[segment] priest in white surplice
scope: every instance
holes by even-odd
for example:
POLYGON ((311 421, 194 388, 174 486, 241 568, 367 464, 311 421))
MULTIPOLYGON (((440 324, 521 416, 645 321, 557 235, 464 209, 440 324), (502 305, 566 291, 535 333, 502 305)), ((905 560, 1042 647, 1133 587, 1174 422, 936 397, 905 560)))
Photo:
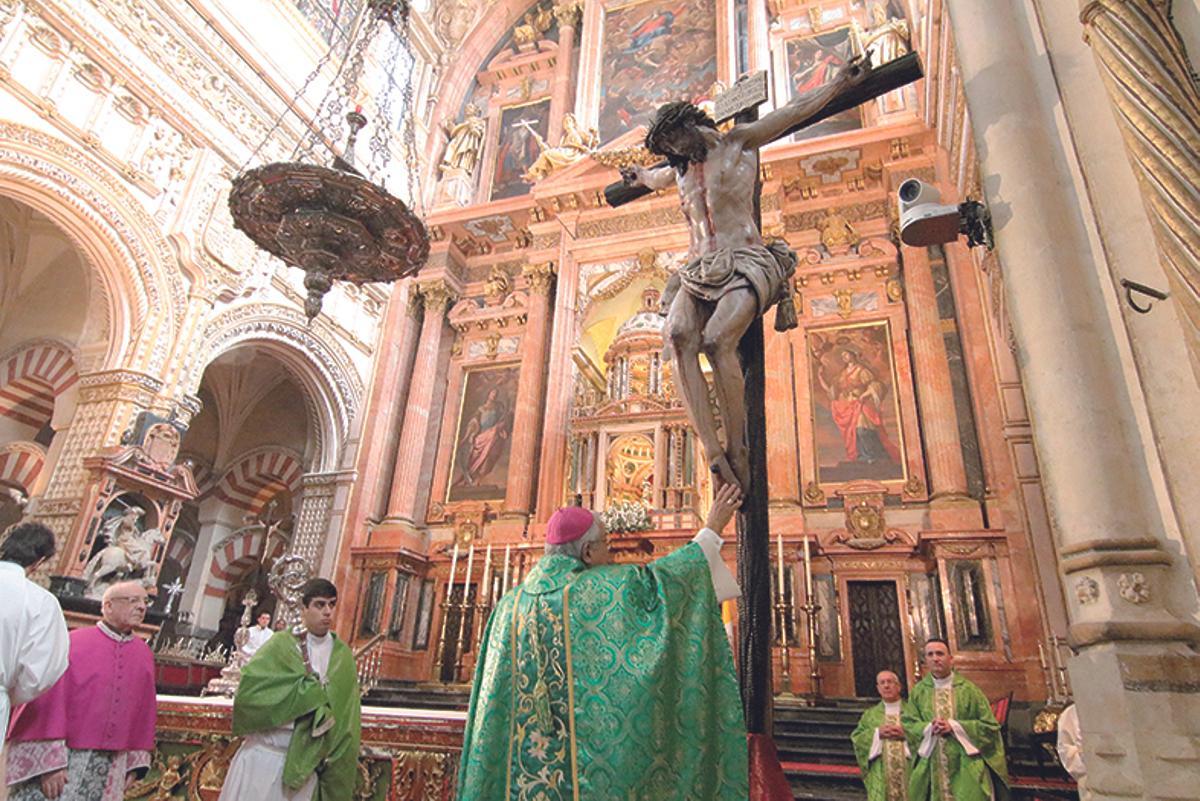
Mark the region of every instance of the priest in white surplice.
MULTIPOLYGON (((7 730, 11 708, 31 701, 54 685, 66 670, 68 662, 68 637, 64 618, 57 600, 44 589, 28 580, 27 576, 52 557, 55 551, 55 536, 46 526, 35 523, 26 523, 14 527, 0 549, 0 651, 0 744, 7 730)), ((7 798, 7 787, 4 776, 5 756, 0 747, 0 799, 7 798)))
POLYGON ((248 629, 248 636, 242 650, 248 658, 253 656, 261 646, 265 644, 275 632, 271 627, 271 613, 263 611, 256 618, 257 625, 248 629))

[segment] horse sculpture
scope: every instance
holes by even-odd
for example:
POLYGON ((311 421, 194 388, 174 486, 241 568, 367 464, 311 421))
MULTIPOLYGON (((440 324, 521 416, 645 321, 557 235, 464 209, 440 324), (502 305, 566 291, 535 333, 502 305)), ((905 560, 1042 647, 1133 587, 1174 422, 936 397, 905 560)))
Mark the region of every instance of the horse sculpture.
POLYGON ((100 536, 107 544, 88 561, 82 576, 87 585, 86 594, 99 599, 106 588, 117 581, 139 578, 145 583, 153 583, 157 573, 157 566, 154 556, 155 546, 165 542, 165 538, 159 528, 152 528, 142 531, 137 527, 143 511, 132 506, 124 514, 107 525, 100 536))

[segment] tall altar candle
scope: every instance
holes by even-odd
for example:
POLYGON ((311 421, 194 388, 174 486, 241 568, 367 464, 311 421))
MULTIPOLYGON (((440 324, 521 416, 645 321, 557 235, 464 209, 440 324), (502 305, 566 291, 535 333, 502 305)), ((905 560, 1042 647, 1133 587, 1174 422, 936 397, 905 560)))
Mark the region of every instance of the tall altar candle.
POLYGON ((464 610, 468 600, 469 586, 472 577, 474 554, 474 541, 469 545, 468 559, 463 582, 463 590, 462 601, 464 610))
POLYGON ((503 574, 503 578, 501 591, 501 595, 506 594, 509 588, 509 571, 511 548, 511 543, 505 546, 503 574))
POLYGON ((481 592, 484 593, 487 603, 490 604, 492 599, 492 590, 490 580, 491 574, 492 544, 489 542, 486 549, 485 562, 481 584, 481 592))
POLYGON ((451 593, 456 576, 456 569, 459 553, 459 546, 456 538, 453 547, 449 578, 447 588, 446 602, 449 603, 451 593))
POLYGON ((777 535, 777 562, 778 584, 778 591, 779 601, 783 603, 785 590, 784 575, 784 550, 782 533, 777 535))
POLYGON ((805 565, 805 577, 806 603, 812 604, 812 564, 809 539, 806 535, 804 538, 804 548, 803 552, 805 565))

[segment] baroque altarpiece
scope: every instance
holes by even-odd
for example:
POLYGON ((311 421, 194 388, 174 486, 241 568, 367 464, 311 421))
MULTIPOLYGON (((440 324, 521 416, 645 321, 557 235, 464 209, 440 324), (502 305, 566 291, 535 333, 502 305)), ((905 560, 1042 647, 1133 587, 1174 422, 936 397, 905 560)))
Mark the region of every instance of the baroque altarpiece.
POLYGON ((711 0, 491 5, 444 76, 430 148, 433 256, 384 332, 398 357, 377 369, 373 403, 402 415, 371 415, 339 571, 355 588, 341 622, 361 640, 385 634, 384 674, 397 679, 469 681, 473 647, 491 602, 535 561, 545 521, 561 504, 578 503, 611 516, 619 559, 647 560, 685 543, 703 519, 711 482, 672 381, 656 300, 671 272, 687 258, 687 238, 677 200, 669 191, 614 210, 601 194, 621 166, 639 160, 646 123, 659 103, 686 97, 703 105, 745 71, 767 69, 773 105, 829 80, 838 66, 865 53, 879 62, 918 49, 929 78, 763 150, 763 233, 786 241, 800 254, 793 295, 801 327, 766 338, 767 420, 772 553, 779 553, 776 688, 783 693, 873 696, 875 672, 886 667, 914 681, 921 642, 942 635, 986 691, 1032 700, 1047 696, 1043 663, 1052 626, 1042 596, 1034 544, 1046 531, 1037 467, 998 287, 998 265, 958 244, 918 249, 899 244, 894 189, 909 176, 937 185, 948 202, 979 194, 951 40, 929 4, 711 0), (808 543, 815 621, 807 626, 804 541, 808 543))

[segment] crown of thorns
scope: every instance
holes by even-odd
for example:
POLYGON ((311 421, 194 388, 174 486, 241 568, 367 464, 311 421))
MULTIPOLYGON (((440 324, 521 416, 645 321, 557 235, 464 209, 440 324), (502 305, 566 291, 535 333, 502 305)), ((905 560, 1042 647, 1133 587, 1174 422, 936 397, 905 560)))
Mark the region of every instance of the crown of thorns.
POLYGON ((664 154, 660 147, 662 139, 678 128, 689 125, 702 126, 717 129, 717 124, 711 117, 693 103, 685 101, 677 101, 660 106, 645 139, 644 145, 651 153, 664 154))

